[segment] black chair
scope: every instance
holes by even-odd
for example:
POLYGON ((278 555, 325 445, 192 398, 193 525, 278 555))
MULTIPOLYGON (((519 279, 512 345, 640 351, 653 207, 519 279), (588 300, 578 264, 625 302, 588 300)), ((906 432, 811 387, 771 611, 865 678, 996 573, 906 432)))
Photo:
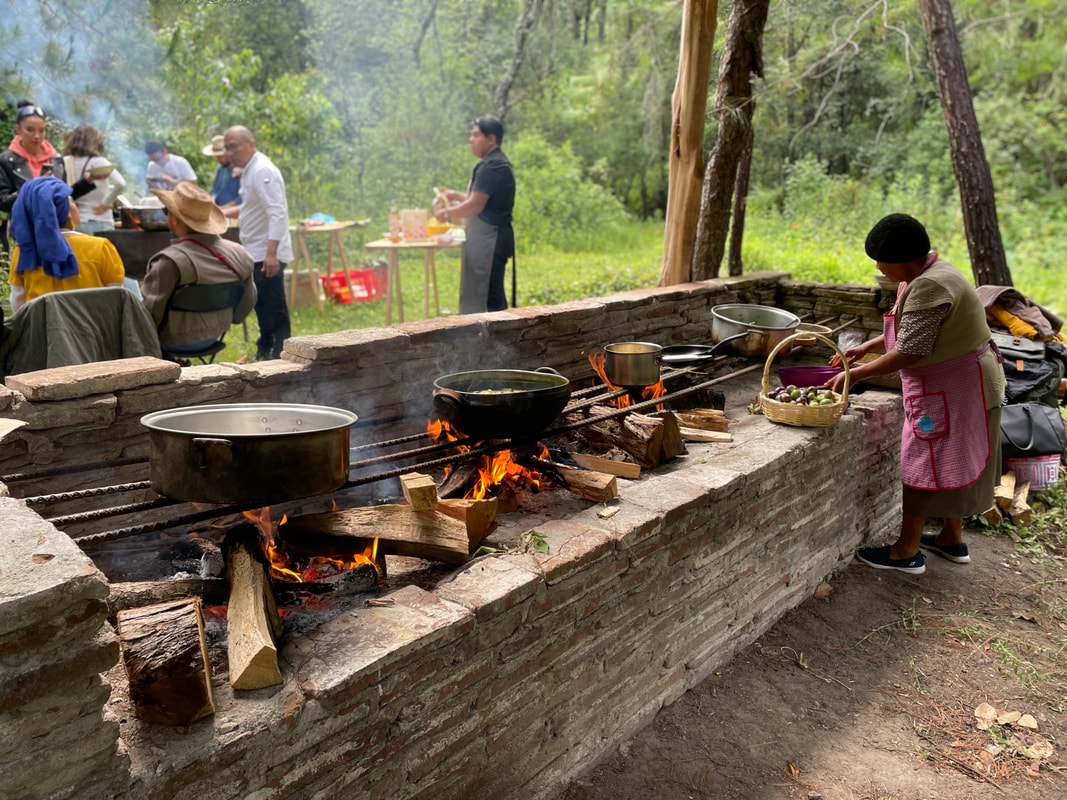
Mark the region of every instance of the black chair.
MULTIPOLYGON (((186 284, 177 288, 171 295, 159 330, 165 328, 170 311, 195 312, 210 312, 236 308, 244 293, 244 287, 240 282, 216 284, 186 284)), ((213 362, 215 356, 225 348, 225 330, 214 343, 198 351, 190 352, 178 352, 169 349, 167 345, 161 345, 163 357, 169 360, 180 362, 196 359, 205 364, 213 362)))

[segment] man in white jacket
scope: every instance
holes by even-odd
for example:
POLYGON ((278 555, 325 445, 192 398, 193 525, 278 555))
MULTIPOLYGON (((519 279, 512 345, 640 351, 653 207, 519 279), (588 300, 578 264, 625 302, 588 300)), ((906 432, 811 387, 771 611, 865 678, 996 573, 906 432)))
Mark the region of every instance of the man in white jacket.
POLYGON ((254 280, 259 295, 255 308, 260 330, 257 346, 257 359, 280 358, 284 341, 290 336, 290 318, 285 296, 284 271, 286 264, 292 260, 293 252, 289 229, 289 216, 284 180, 279 170, 266 155, 259 153, 252 132, 244 126, 233 126, 224 133, 224 149, 229 156, 231 165, 242 169, 240 194, 242 199, 241 206, 223 209, 230 216, 238 216, 241 242, 255 260, 254 280))

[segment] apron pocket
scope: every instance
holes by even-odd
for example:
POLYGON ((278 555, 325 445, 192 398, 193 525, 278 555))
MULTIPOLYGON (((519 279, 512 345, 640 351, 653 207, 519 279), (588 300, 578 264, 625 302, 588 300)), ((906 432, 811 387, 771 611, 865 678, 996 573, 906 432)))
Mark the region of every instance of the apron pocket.
POLYGON ((947 402, 945 394, 941 392, 936 392, 909 398, 907 408, 907 422, 911 427, 912 432, 916 439, 927 441, 937 440, 947 435, 949 428, 949 418, 947 402))

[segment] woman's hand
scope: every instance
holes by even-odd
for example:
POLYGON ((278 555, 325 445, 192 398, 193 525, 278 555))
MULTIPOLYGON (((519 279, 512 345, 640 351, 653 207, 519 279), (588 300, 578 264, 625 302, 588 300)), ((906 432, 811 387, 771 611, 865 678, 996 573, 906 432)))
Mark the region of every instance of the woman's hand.
POLYGON ((836 393, 840 395, 842 392, 845 379, 845 373, 842 372, 835 375, 827 381, 824 385, 836 393))
MULTIPOLYGON (((879 336, 866 341, 856 347, 844 351, 844 355, 847 362, 851 365, 869 353, 880 349, 884 347, 884 336, 879 336)), ((834 353, 828 363, 832 366, 841 366, 842 360, 839 354, 834 353)))
POLYGON ((107 211, 109 207, 105 204, 99 204, 94 206, 92 210, 94 215, 102 215, 107 211))
POLYGON ((439 222, 443 223, 447 221, 448 213, 447 209, 442 208, 437 210, 434 214, 435 219, 439 222))

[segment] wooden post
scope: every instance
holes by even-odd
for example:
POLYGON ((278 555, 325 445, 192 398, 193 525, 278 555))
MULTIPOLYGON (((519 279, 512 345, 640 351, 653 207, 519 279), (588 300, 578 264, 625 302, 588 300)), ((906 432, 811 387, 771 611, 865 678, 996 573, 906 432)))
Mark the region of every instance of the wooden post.
POLYGON ((664 230, 664 249, 659 285, 670 285, 691 281, 691 271, 704 172, 703 142, 717 8, 717 0, 685 0, 681 30, 678 74, 672 100, 672 120, 670 136, 668 199, 664 230))

